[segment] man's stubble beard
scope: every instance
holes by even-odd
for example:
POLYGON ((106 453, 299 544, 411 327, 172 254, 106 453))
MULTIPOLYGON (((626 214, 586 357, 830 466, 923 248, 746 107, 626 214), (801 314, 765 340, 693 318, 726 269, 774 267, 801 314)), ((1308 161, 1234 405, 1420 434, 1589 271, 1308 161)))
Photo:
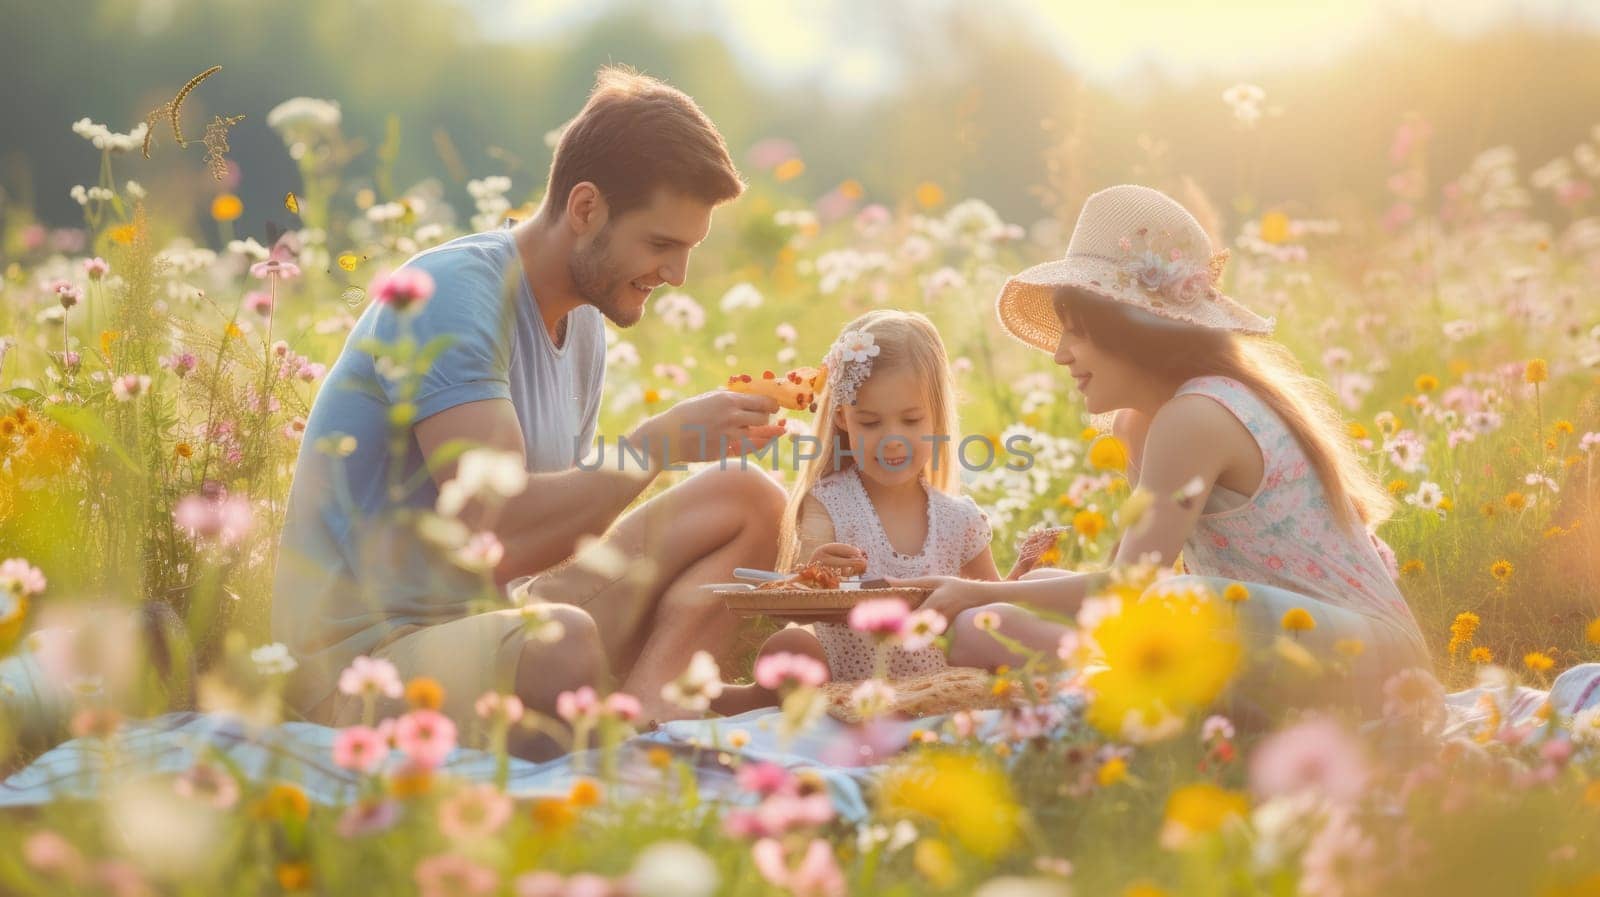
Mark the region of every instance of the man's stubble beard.
POLYGON ((637 324, 644 314, 642 304, 637 308, 623 308, 617 297, 626 283, 625 275, 617 272, 609 254, 610 228, 609 224, 597 234, 587 248, 573 255, 569 260, 569 273, 579 297, 597 309, 610 321, 620 327, 627 328, 637 324))

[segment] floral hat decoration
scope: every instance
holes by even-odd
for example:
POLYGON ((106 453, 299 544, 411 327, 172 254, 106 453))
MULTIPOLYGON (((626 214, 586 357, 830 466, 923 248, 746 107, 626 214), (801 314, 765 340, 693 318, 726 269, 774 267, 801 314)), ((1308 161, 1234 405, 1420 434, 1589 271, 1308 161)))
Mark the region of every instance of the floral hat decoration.
POLYGON ((863 330, 851 330, 842 333, 830 349, 825 358, 829 384, 834 402, 839 406, 854 405, 859 388, 870 375, 874 360, 882 349, 877 345, 873 334, 863 330))
POLYGON ((1198 327, 1258 335, 1271 334, 1276 321, 1257 315, 1218 289, 1228 252, 1214 252, 1202 226, 1181 204, 1157 190, 1137 185, 1121 185, 1097 192, 1086 199, 1063 259, 1033 266, 1007 280, 997 300, 997 312, 1004 331, 1024 343, 1047 352, 1055 352, 1063 327, 1054 305, 1054 296, 1061 287, 1074 287, 1111 301, 1124 303, 1164 319, 1198 327))

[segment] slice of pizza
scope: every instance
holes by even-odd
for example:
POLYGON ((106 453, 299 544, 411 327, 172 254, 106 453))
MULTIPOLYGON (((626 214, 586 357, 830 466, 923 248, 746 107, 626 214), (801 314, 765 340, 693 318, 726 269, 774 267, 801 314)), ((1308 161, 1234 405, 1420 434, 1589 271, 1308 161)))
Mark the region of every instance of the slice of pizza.
POLYGON ((769 370, 756 377, 746 374, 730 376, 726 388, 736 392, 764 395, 775 399, 783 409, 816 411, 816 397, 826 386, 827 371, 825 366, 796 368, 780 376, 769 370))

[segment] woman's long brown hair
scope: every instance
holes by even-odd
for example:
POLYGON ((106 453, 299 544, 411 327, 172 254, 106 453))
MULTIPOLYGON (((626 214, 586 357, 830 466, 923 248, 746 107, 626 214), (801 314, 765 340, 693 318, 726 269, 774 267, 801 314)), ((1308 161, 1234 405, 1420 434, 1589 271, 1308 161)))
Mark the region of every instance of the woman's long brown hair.
POLYGON ((1063 288, 1055 294, 1055 307, 1067 329, 1084 335, 1100 349, 1130 359, 1157 376, 1179 382, 1202 376, 1222 376, 1241 382, 1279 416, 1303 450, 1326 491, 1331 510, 1342 523, 1353 529, 1358 521, 1371 531, 1393 514, 1395 503, 1373 471, 1362 462, 1335 403, 1333 394, 1326 383, 1305 373, 1295 357, 1281 344, 1271 339, 1171 323, 1139 310, 1074 288, 1063 288))

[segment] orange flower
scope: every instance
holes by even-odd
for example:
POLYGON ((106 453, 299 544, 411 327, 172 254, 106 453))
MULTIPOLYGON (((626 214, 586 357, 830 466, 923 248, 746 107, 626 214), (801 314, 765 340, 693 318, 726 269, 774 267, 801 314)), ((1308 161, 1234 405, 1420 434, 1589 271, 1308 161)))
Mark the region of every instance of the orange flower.
POLYGON ((1588 624, 1586 631, 1586 640, 1591 644, 1600 645, 1600 618, 1597 618, 1588 624))
POLYGON ((405 699, 413 708, 433 710, 439 710, 442 706, 444 698, 444 689, 436 680, 425 676, 419 676, 414 678, 407 684, 405 692, 405 699))
POLYGON ((1544 653, 1535 651, 1524 655, 1523 664, 1531 671, 1542 674, 1550 670, 1554 665, 1554 660, 1544 653))
POLYGON ((1284 614, 1281 620, 1281 627, 1286 631, 1293 632, 1310 631, 1316 627, 1316 621, 1308 610, 1296 607, 1291 609, 1284 614))
POLYGON ((1548 365, 1543 358, 1534 358, 1527 362, 1524 373, 1525 383, 1536 384, 1546 382, 1549 376, 1548 365))
POLYGON ((212 201, 210 211, 213 218, 220 222, 230 222, 236 220, 242 215, 243 207, 242 202, 236 195, 229 193, 217 195, 212 201))
POLYGON ((852 200, 860 199, 864 194, 863 188, 859 181, 852 179, 848 179, 840 184, 839 189, 840 194, 846 198, 852 200))
POLYGON ((1493 653, 1491 649, 1483 646, 1472 648, 1472 650, 1469 654, 1469 659, 1472 663, 1479 664, 1487 664, 1493 662, 1493 653))
POLYGON ((1260 240, 1270 244, 1281 244, 1290 240, 1290 228, 1291 222, 1288 216, 1284 212, 1273 210, 1263 215, 1260 221, 1260 240))
POLYGON ((310 811, 310 802, 303 790, 291 783, 281 782, 272 786, 257 805, 256 810, 259 817, 274 820, 282 820, 293 818, 303 821, 308 818, 310 811))
POLYGON ((544 798, 535 800, 531 808, 531 814, 536 828, 544 834, 553 834, 564 832, 577 822, 577 811, 568 800, 556 798, 544 798))
POLYGON ((779 164, 774 170, 774 177, 780 182, 790 181, 802 175, 806 169, 805 163, 800 158, 790 158, 779 164))
POLYGON ((115 243, 126 246, 133 243, 137 235, 137 229, 135 225, 128 224, 112 228, 108 233, 109 238, 115 243))
POLYGON ((1490 570, 1491 575, 1497 580, 1503 583, 1509 580, 1514 573, 1515 569, 1513 564, 1506 560, 1502 559, 1496 561, 1491 565, 1490 570))
POLYGON ((924 181, 915 188, 915 199, 923 208, 932 208, 941 204, 945 201, 945 193, 938 185, 930 181, 924 181))
POLYGON ((1417 377, 1414 385, 1416 390, 1421 393, 1427 393, 1437 389, 1439 386, 1439 381, 1436 376, 1429 374, 1424 374, 1417 377))
POLYGON ((599 784, 590 779, 580 777, 572 786, 568 799, 571 804, 576 807, 583 807, 599 805, 603 796, 599 784))
POLYGON ((280 887, 286 891, 293 891, 306 889, 309 885, 311 880, 311 873, 309 864, 304 862, 287 862, 278 864, 276 871, 276 878, 280 887))

